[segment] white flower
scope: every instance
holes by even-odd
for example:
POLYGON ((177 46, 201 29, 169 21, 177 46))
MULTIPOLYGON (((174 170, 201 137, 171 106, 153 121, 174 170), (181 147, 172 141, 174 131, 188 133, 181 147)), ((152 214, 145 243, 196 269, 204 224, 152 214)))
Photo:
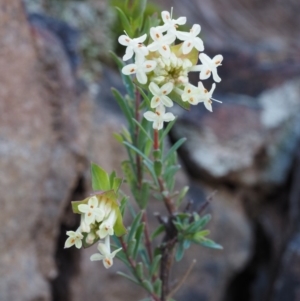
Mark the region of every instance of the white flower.
POLYGON ((95 222, 96 219, 98 221, 96 222, 101 222, 103 220, 104 214, 103 209, 102 211, 99 207, 98 209, 98 200, 96 196, 92 196, 88 201, 88 204, 81 204, 78 206, 78 210, 83 213, 84 213, 84 220, 88 226, 89 225, 95 222))
POLYGON ((103 264, 106 269, 110 268, 113 264, 113 258, 115 257, 116 253, 120 251, 123 248, 120 248, 116 250, 111 253, 110 246, 110 241, 109 236, 107 236, 103 245, 103 243, 99 243, 97 248, 100 253, 93 254, 90 258, 91 261, 94 261, 103 260, 103 264))
POLYGON ((64 248, 68 248, 74 245, 75 245, 76 248, 80 249, 82 247, 82 243, 83 235, 77 230, 76 232, 72 231, 68 231, 65 233, 69 236, 65 243, 65 244, 64 248))
POLYGON ((204 87, 202 83, 203 82, 199 82, 198 84, 198 88, 201 92, 202 90, 201 97, 201 102, 204 102, 204 105, 208 111, 212 112, 212 100, 213 100, 217 101, 218 100, 212 99, 212 95, 215 89, 216 85, 214 82, 210 91, 209 91, 206 89, 204 87))
POLYGON ((144 57, 147 55, 148 55, 149 52, 146 46, 142 44, 146 39, 147 38, 147 34, 144 34, 143 36, 136 38, 132 39, 130 38, 126 35, 121 35, 118 40, 121 45, 127 46, 126 49, 124 57, 123 55, 123 60, 126 61, 132 58, 133 54, 135 53, 144 57))
POLYGON ((176 30, 179 24, 180 25, 184 25, 186 22, 186 17, 180 17, 177 19, 176 20, 171 18, 170 13, 167 11, 163 11, 161 14, 164 25, 158 27, 163 32, 167 31, 169 35, 174 36, 176 36, 176 30))
POLYGON ((94 241, 96 237, 96 235, 95 234, 91 232, 91 233, 88 234, 86 238, 86 243, 88 244, 92 244, 94 241))
POLYGON ((100 224, 99 229, 97 232, 97 233, 101 240, 102 239, 109 235, 113 235, 114 233, 114 226, 117 219, 117 215, 115 210, 111 210, 107 218, 100 224))
POLYGON ((137 80, 142 84, 146 84, 148 79, 146 73, 150 72, 154 70, 157 64, 156 62, 152 60, 148 60, 144 61, 140 59, 139 59, 133 64, 131 64, 127 65, 122 68, 122 73, 126 75, 135 74, 136 74, 137 80))
POLYGON ((204 49, 203 41, 198 37, 197 37, 201 30, 201 29, 200 25, 196 24, 194 24, 189 33, 187 32, 185 32, 177 31, 177 38, 185 42, 183 43, 182 47, 182 50, 183 54, 188 54, 192 49, 194 47, 199 51, 203 51, 204 49))
POLYGON ((157 51, 165 58, 169 58, 171 53, 171 51, 169 45, 173 43, 175 41, 176 37, 175 35, 163 35, 161 31, 157 28, 152 28, 150 29, 150 33, 151 37, 153 40, 153 42, 147 46, 149 51, 154 52, 152 51, 157 51))
POLYGON ((81 232, 89 233, 91 230, 90 225, 85 222, 85 215, 83 215, 85 214, 81 215, 81 220, 79 230, 81 232))
POLYGON ((171 121, 175 119, 175 116, 171 113, 165 113, 165 108, 163 105, 159 105, 156 109, 156 112, 148 111, 144 113, 144 117, 149 121, 153 122, 153 128, 159 130, 163 128, 163 123, 171 121))
POLYGON ((173 101, 167 96, 172 91, 174 86, 171 82, 164 84, 161 88, 153 82, 151 82, 149 86, 149 89, 154 96, 152 97, 151 102, 151 107, 154 108, 155 108, 161 104, 162 104, 167 107, 172 107, 173 105, 173 101))
POLYGON ((184 102, 188 102, 192 105, 196 105, 200 102, 201 92, 204 93, 204 92, 199 90, 199 88, 191 84, 187 84, 182 94, 181 93, 181 97, 184 102))
POLYGON ((223 55, 216 55, 213 59, 209 58, 206 54, 202 53, 198 56, 201 61, 202 65, 199 65, 191 67, 190 71, 200 71, 200 80, 204 80, 210 77, 211 73, 215 82, 219 82, 222 80, 221 79, 218 75, 217 71, 217 67, 220 66, 223 59, 223 55))

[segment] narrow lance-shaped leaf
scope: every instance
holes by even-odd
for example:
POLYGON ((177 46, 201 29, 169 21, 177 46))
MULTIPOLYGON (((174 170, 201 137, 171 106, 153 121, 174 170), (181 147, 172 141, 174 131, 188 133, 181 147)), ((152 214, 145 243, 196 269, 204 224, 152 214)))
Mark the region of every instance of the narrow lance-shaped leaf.
POLYGON ((166 161, 171 157, 173 153, 175 153, 180 146, 187 140, 186 138, 182 138, 178 140, 170 149, 166 155, 164 159, 164 161, 166 161))
POLYGON ((134 219, 131 226, 127 239, 129 241, 133 238, 136 232, 138 226, 139 226, 143 213, 142 210, 134 219))
POLYGON ((132 79, 130 75, 126 75, 121 72, 122 69, 125 65, 123 61, 113 52, 110 52, 111 55, 118 67, 122 78, 122 80, 127 92, 131 99, 134 99, 135 97, 134 93, 135 89, 132 79))
POLYGON ((134 126, 134 124, 132 120, 133 116, 133 115, 126 101, 120 93, 120 92, 113 88, 112 87, 112 92, 118 104, 126 118, 128 123, 131 130, 133 130, 134 126))
POLYGON ((133 33, 131 27, 131 26, 128 19, 124 13, 119 7, 115 7, 117 11, 118 15, 123 27, 127 33, 130 37, 133 37, 133 33))

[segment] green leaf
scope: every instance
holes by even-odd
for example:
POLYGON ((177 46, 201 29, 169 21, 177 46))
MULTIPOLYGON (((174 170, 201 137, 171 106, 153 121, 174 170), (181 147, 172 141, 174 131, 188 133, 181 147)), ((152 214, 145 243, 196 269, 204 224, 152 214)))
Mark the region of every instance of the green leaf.
POLYGON ((144 279, 143 264, 144 263, 141 262, 137 263, 136 267, 136 271, 137 275, 139 278, 140 279, 144 279))
POLYGON ((152 161, 143 153, 137 148, 131 144, 126 141, 124 141, 123 144, 124 144, 130 148, 135 152, 143 157, 145 160, 146 161, 151 165, 152 165, 152 161))
POLYGON ((126 118, 129 125, 129 128, 132 130, 134 128, 134 124, 132 119, 133 117, 133 115, 126 101, 122 96, 119 91, 114 88, 111 88, 112 92, 118 104, 126 118))
POLYGON ((190 110, 190 104, 191 103, 182 101, 181 96, 174 91, 173 91, 167 96, 184 109, 186 110, 190 110))
POLYGON ((123 223, 122 215, 120 210, 118 206, 117 208, 115 208, 117 215, 117 219, 114 226, 114 234, 118 237, 119 237, 127 233, 127 231, 123 223))
POLYGON ((140 196, 139 200, 137 200, 141 209, 145 209, 148 203, 149 199, 150 190, 150 186, 149 183, 145 182, 142 185, 141 191, 140 192, 140 196))
POLYGON ((157 186, 159 185, 157 176, 156 176, 153 166, 152 161, 151 163, 147 162, 149 161, 143 160, 144 165, 147 167, 150 173, 151 174, 154 181, 157 186))
POLYGON ((191 233, 192 234, 202 229, 210 220, 210 215, 207 215, 202 218, 190 224, 190 226, 186 229, 186 233, 189 234, 191 233))
POLYGON ((142 282, 143 286, 148 292, 152 293, 153 291, 153 287, 150 281, 146 280, 143 280, 142 282))
POLYGON ((184 249, 188 249, 190 247, 191 243, 189 240, 185 240, 184 239, 183 244, 184 249))
POLYGON ((159 142, 161 143, 170 131, 175 123, 177 119, 177 116, 175 119, 168 123, 167 127, 164 129, 159 142))
POLYGON ((153 140, 150 136, 148 132, 144 128, 137 120, 133 118, 133 121, 140 129, 147 137, 153 144, 153 140))
MULTIPOLYGON (((159 296, 161 295, 162 282, 161 279, 157 278, 154 283, 153 286, 155 294, 159 296)), ((168 300, 170 300, 169 298, 168 300)))
POLYGON ((91 167, 92 183, 92 189, 96 191, 101 190, 105 191, 110 189, 111 188, 110 185, 109 177, 105 170, 104 170, 96 164, 95 163, 91 163, 91 167))
POLYGON ((120 271, 118 271, 117 274, 122 276, 128 279, 134 283, 138 285, 140 285, 139 281, 134 278, 131 276, 120 271))
POLYGON ((155 275, 159 267, 159 266, 162 256, 160 253, 159 255, 157 255, 155 256, 151 265, 150 270, 149 272, 151 277, 155 275))
POLYGON ((150 105, 151 103, 149 98, 141 87, 137 86, 136 86, 142 96, 148 107, 150 107, 150 105))
POLYGON ((153 145, 153 144, 149 139, 146 143, 145 147, 144 152, 147 157, 150 155, 153 145))
POLYGON ((132 15, 133 19, 136 19, 140 17, 141 16, 143 16, 146 8, 147 2, 147 0, 137 0, 139 1, 135 1, 133 7, 132 15))
POLYGON ((154 163, 154 167, 153 165, 155 173, 158 178, 161 174, 162 170, 162 164, 161 160, 155 160, 154 163))
POLYGON ((129 241, 127 245, 127 254, 131 257, 132 257, 136 246, 136 241, 137 240, 133 239, 129 241))
POLYGON ((130 263, 128 261, 127 257, 123 251, 122 250, 116 254, 116 257, 120 260, 130 269, 131 269, 130 263))
POLYGON ((131 26, 128 19, 124 13, 119 7, 115 7, 117 11, 119 18, 123 27, 126 32, 127 32, 128 36, 133 37, 133 33, 131 27, 131 26))
POLYGON ((193 241, 201 245, 209 248, 222 250, 224 248, 219 244, 218 244, 211 240, 206 238, 203 238, 199 241, 193 241))
POLYGON ((125 64, 114 52, 110 52, 111 55, 113 59, 117 65, 121 75, 123 83, 125 87, 127 92, 131 99, 134 99, 135 97, 135 88, 132 79, 130 75, 126 75, 122 73, 122 69, 125 65, 125 64))
POLYGON ((115 178, 114 181, 113 185, 112 189, 113 188, 115 192, 119 192, 118 191, 123 181, 121 178, 115 178))
POLYGON ((190 189, 188 188, 190 187, 187 186, 183 187, 178 196, 176 202, 176 207, 179 208, 188 191, 190 189))
POLYGON ((143 211, 139 212, 139 214, 137 214, 133 221, 130 229, 129 232, 127 239, 127 241, 131 241, 132 239, 135 235, 138 227, 141 221, 143 213, 143 211))
POLYGON ((166 162, 177 150, 187 139, 183 137, 183 138, 180 139, 173 145, 165 156, 163 161, 166 162))
POLYGON ((183 257, 185 249, 184 250, 183 242, 179 242, 176 249, 175 258, 175 259, 178 263, 183 257))
POLYGON ((142 239, 145 225, 144 223, 143 223, 139 225, 137 230, 136 233, 135 237, 136 241, 136 245, 134 250, 133 253, 133 259, 136 259, 138 252, 141 240, 142 239))
POLYGON ((157 237, 158 236, 165 231, 165 226, 163 225, 159 225, 153 233, 152 233, 150 237, 151 241, 157 237))
POLYGON ((116 173, 114 170, 110 175, 109 177, 110 187, 113 187, 114 179, 116 177, 116 173))
POLYGON ((114 139, 120 143, 123 143, 123 139, 122 135, 121 135, 117 133, 113 133, 113 137, 116 138, 114 139))

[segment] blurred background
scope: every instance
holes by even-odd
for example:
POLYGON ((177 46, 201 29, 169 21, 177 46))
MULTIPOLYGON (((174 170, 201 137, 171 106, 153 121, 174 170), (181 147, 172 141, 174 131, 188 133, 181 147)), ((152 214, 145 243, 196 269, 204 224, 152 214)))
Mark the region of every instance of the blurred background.
MULTIPOLYGON (((114 273, 125 268, 116 262, 110 271, 88 260, 95 250, 63 249, 66 230, 75 229, 79 222, 71 211, 70 202, 87 196, 91 191, 89 180, 89 162, 93 161, 108 170, 116 169, 120 175, 120 162, 126 158, 125 152, 112 136, 112 132, 118 132, 125 122, 110 92, 112 86, 123 91, 122 83, 109 55, 109 50, 122 51, 116 42, 122 31, 113 7, 124 4, 122 0, 0 0, 0 222, 0 301, 97 301, 138 300, 145 297, 139 289, 114 273)), ((179 301, 295 301, 300 299, 300 106, 300 0, 187 0, 156 0, 149 3, 147 13, 174 8, 174 17, 186 16, 190 27, 197 22, 202 28, 201 34, 207 55, 223 54, 223 66, 217 69, 223 81, 217 86, 215 98, 223 101, 222 105, 214 102, 214 114, 197 105, 190 113, 182 112, 169 138, 171 144, 179 137, 185 136, 189 139, 180 150, 180 159, 183 168, 178 177, 178 186, 191 185, 190 198, 197 207, 210 195, 215 192, 207 211, 214 216, 209 225, 213 239, 224 247, 223 252, 192 246, 182 263, 173 269, 173 279, 180 279, 195 258, 197 262, 185 285, 174 298, 179 301)), ((162 205, 153 200, 153 211, 163 211, 162 205)), ((148 218, 154 226, 155 220, 151 211, 148 218)))

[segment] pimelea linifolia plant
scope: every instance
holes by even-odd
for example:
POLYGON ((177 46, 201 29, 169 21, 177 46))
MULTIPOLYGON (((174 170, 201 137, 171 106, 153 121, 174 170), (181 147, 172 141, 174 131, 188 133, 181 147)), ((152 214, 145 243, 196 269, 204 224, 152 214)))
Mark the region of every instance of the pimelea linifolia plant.
POLYGON ((209 231, 205 229, 211 215, 200 215, 200 211, 191 211, 190 206, 181 206, 182 202, 189 203, 185 198, 189 187, 184 187, 180 190, 175 190, 175 174, 180 169, 176 152, 186 139, 181 137, 170 149, 165 147, 165 138, 177 119, 172 112, 167 112, 175 103, 188 111, 192 105, 204 104, 206 109, 212 112, 213 94, 216 87, 215 82, 209 90, 204 87, 202 81, 210 77, 217 83, 221 81, 217 71, 223 60, 222 54, 211 58, 204 52, 204 44, 199 36, 201 29, 200 24, 194 24, 188 32, 181 30, 182 25, 186 24, 186 17, 175 18, 167 11, 161 12, 161 20, 154 16, 144 20, 146 1, 137 0, 126 2, 131 12, 127 17, 121 9, 116 8, 124 28, 124 34, 119 37, 118 42, 125 47, 125 53, 122 59, 112 54, 119 68, 126 90, 126 96, 114 89, 112 91, 127 121, 127 127, 114 137, 126 148, 128 158, 122 162, 123 177, 118 177, 115 171, 108 173, 96 164, 92 163, 91 170, 93 193, 84 200, 72 202, 73 211, 81 216, 80 225, 76 231, 68 231, 65 249, 73 246, 77 248, 90 247, 97 243, 98 252, 90 257, 91 261, 102 261, 104 268, 109 269, 113 264, 114 257, 120 259, 128 269, 128 273, 118 273, 145 289, 147 296, 146 300, 164 301, 170 299, 186 279, 194 263, 192 260, 185 274, 177 278, 177 285, 170 287, 170 273, 174 256, 177 262, 182 259, 185 251, 193 243, 220 250, 221 246, 208 239, 209 231), (150 232, 148 220, 150 202, 161 202, 165 207, 165 211, 157 214, 157 228, 150 232), (189 82, 188 72, 199 72, 199 81, 197 87, 189 82), (122 192, 121 185, 128 185, 132 194, 130 198, 122 192), (131 221, 124 226, 123 217, 127 208, 130 213, 131 221), (154 243, 154 239, 160 237, 160 243, 154 243), (133 209, 132 202, 136 203, 138 209, 133 209), (201 63, 197 64, 199 58, 201 63))

